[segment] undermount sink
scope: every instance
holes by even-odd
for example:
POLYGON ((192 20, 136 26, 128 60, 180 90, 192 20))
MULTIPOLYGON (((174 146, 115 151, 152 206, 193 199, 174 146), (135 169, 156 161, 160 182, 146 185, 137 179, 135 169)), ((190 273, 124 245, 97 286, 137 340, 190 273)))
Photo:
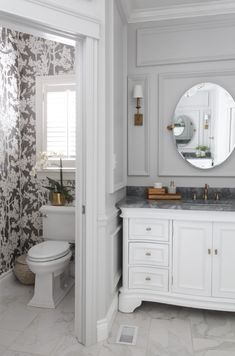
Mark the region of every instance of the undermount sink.
POLYGON ((205 208, 214 207, 224 209, 222 208, 227 208, 231 207, 231 202, 227 201, 222 201, 210 200, 206 201, 202 200, 198 200, 194 201, 195 200, 192 200, 183 202, 184 208, 199 209, 203 209, 203 207, 205 208))

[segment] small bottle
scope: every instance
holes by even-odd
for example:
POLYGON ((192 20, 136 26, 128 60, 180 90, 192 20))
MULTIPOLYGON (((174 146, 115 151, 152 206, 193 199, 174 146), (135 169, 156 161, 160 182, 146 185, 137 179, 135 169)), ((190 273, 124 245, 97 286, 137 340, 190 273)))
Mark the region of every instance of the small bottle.
POLYGON ((171 194, 176 194, 176 187, 174 181, 172 181, 171 180, 170 185, 168 189, 168 193, 171 194))

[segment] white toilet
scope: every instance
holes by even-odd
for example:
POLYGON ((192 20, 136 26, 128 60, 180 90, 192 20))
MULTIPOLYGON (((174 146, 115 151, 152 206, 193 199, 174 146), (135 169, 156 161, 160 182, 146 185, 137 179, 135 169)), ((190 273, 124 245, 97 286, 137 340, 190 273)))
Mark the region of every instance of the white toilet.
POLYGON ((75 243, 75 208, 66 206, 42 206, 40 210, 43 218, 43 237, 45 241, 34 246, 28 251, 27 259, 27 263, 31 271, 35 273, 35 284, 34 295, 28 305, 38 307, 51 308, 55 308, 68 292, 74 284, 74 278, 71 277, 69 271, 69 265, 72 254, 69 243, 75 243))

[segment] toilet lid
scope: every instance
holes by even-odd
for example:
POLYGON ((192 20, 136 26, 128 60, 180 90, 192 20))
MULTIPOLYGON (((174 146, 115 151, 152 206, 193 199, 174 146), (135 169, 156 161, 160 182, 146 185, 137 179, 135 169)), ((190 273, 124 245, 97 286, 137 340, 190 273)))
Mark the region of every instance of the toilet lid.
POLYGON ((35 260, 46 261, 50 260, 57 259, 66 255, 70 250, 70 246, 68 242, 62 241, 46 241, 33 246, 28 252, 28 257, 31 259, 35 260))

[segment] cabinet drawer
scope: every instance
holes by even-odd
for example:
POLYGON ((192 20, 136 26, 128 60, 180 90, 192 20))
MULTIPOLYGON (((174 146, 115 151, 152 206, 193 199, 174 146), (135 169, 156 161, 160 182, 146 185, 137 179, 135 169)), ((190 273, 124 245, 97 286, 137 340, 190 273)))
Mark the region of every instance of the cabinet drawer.
POLYGON ((137 267, 130 267, 129 270, 129 288, 132 289, 146 289, 167 292, 168 290, 168 270, 164 269, 153 268, 147 267, 149 268, 137 267))
POLYGON ((162 266, 168 266, 168 245, 164 244, 144 243, 132 242, 134 243, 130 243, 129 248, 129 264, 139 264, 143 265, 162 266))
POLYGON ((168 241, 169 231, 169 221, 167 220, 149 219, 130 219, 129 239, 141 239, 163 241, 168 241))

